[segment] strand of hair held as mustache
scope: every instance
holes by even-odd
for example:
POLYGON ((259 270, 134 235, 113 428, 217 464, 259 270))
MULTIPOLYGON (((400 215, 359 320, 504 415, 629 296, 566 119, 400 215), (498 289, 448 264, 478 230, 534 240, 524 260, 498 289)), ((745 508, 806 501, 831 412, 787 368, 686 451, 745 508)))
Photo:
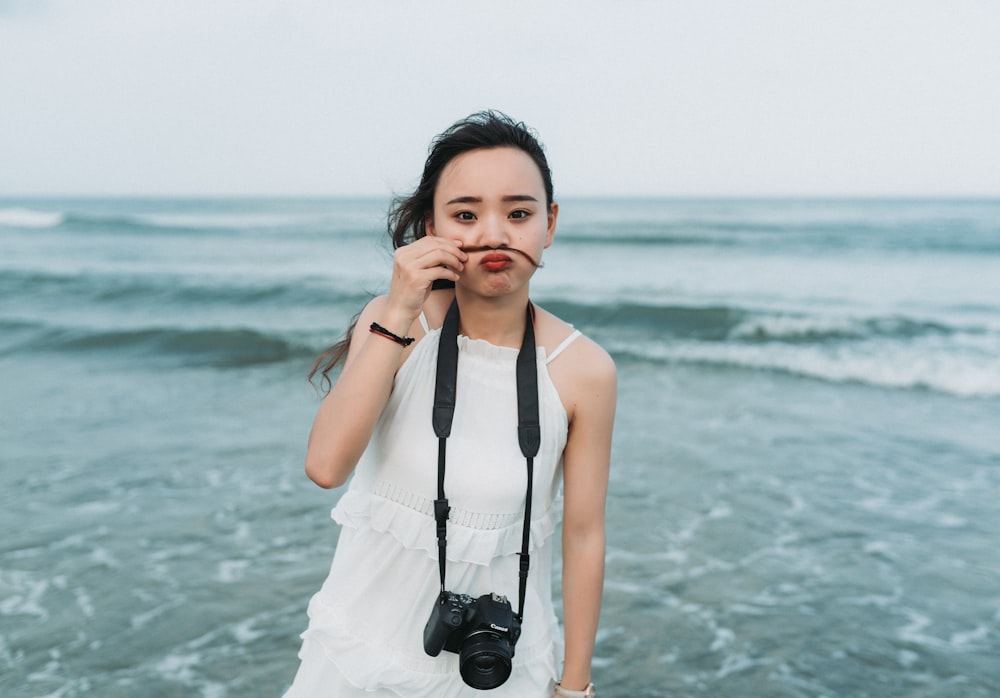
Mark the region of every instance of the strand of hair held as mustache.
POLYGON ((544 262, 535 260, 530 254, 516 248, 504 246, 500 247, 478 246, 460 248, 466 253, 487 252, 495 251, 498 252, 515 252, 526 258, 535 268, 544 268, 544 262))

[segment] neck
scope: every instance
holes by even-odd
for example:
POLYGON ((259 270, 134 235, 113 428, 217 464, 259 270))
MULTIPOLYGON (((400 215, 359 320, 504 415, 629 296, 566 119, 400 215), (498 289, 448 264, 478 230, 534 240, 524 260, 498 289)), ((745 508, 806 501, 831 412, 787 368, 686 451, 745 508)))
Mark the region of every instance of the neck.
POLYGON ((481 339, 495 345, 520 348, 525 330, 525 311, 528 301, 527 292, 501 298, 487 298, 465 293, 459 288, 456 293, 461 313, 460 333, 471 339, 481 339))

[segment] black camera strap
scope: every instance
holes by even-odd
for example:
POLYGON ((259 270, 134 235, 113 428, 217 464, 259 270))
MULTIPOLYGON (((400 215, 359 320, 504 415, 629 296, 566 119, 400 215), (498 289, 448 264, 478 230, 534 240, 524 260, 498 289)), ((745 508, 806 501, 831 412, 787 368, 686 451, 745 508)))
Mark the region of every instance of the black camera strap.
MULTIPOLYGON (((537 377, 537 358, 534 331, 534 307, 529 301, 526 311, 525 331, 516 363, 516 374, 518 417, 518 442, 527 464, 527 481, 524 522, 520 558, 518 619, 522 621, 530 558, 529 553, 531 509, 533 477, 533 460, 539 451, 541 439, 537 377)), ((447 521, 450 509, 444 490, 446 442, 450 433, 455 410, 458 356, 457 340, 460 318, 457 298, 451 305, 445 317, 440 336, 432 420, 435 433, 439 438, 438 461, 438 499, 433 503, 437 530, 439 567, 442 593, 445 589, 447 533, 447 521)))

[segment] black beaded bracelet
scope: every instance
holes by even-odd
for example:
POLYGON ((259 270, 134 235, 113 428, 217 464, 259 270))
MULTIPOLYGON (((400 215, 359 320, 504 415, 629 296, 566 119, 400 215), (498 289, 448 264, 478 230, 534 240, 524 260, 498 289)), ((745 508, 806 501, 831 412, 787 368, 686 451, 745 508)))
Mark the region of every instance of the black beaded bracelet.
POLYGON ((373 322, 370 327, 370 332, 384 337, 404 347, 407 347, 415 341, 413 337, 402 337, 395 334, 383 327, 377 323, 373 322))

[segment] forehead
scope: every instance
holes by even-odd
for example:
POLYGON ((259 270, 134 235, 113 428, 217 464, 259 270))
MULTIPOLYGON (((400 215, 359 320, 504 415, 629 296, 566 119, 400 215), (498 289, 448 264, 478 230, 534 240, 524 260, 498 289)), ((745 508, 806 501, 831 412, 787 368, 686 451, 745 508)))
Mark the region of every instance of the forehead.
POLYGON ((544 184, 540 171, 529 155, 520 149, 508 147, 470 150, 452 159, 442 171, 435 194, 435 200, 449 200, 457 196, 473 196, 486 197, 491 195, 532 194, 541 201, 545 201, 544 184))

